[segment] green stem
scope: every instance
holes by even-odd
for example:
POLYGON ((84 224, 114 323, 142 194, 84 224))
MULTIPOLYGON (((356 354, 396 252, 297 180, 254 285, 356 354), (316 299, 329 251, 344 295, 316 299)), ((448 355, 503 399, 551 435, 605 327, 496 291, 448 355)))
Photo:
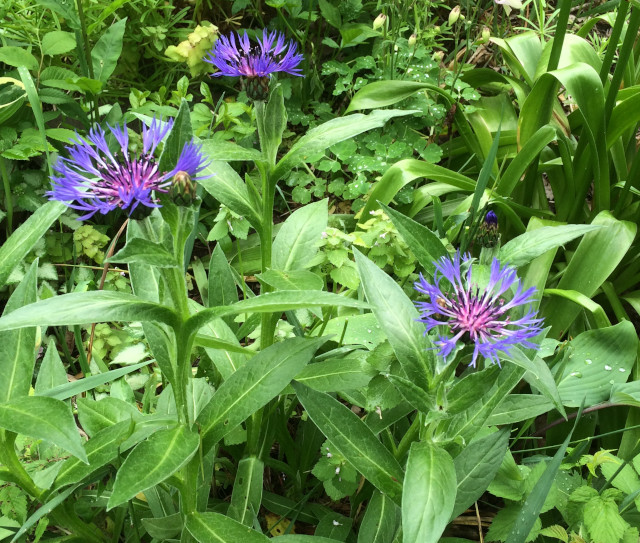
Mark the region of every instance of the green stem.
POLYGON ((0 157, 0 172, 2 179, 5 199, 7 227, 6 228, 7 238, 11 235, 12 231, 13 215, 13 202, 11 192, 10 180, 8 174, 5 162, 3 157, 0 157))
POLYGON ((395 457, 400 460, 406 455, 411 445, 418 437, 420 432, 421 422, 421 418, 419 413, 416 413, 415 418, 410 427, 401 440, 395 452, 395 457))

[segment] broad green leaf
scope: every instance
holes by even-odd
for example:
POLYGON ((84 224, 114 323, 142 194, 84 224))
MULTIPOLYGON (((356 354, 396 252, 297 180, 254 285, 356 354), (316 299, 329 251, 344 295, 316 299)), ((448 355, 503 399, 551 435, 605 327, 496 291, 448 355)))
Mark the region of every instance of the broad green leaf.
POLYGON ((556 474, 561 464, 574 431, 578 423, 582 413, 582 407, 580 407, 574 426, 567 436, 565 440, 552 459, 548 464, 544 472, 524 502, 520 509, 512 530, 506 539, 506 543, 525 543, 526 539, 538 518, 548 494, 554 481, 556 474))
POLYGON ((112 493, 107 506, 108 510, 128 501, 140 492, 145 490, 162 482, 186 464, 197 451, 200 442, 198 434, 183 426, 157 431, 145 441, 137 445, 127 457, 117 473, 112 493))
POLYGON ((158 268, 177 268, 178 264, 172 253, 167 250, 163 245, 140 238, 132 238, 127 240, 127 242, 125 246, 108 259, 109 262, 116 263, 137 263, 144 264, 158 268))
POLYGON ((277 164, 271 176, 272 183, 277 181, 296 166, 314 155, 335 144, 353 137, 374 128, 382 127, 391 118, 408 115, 415 112, 411 110, 378 110, 367 115, 361 114, 354 114, 333 119, 310 130, 297 141, 288 152, 277 164))
POLYGON ((32 71, 37 71, 39 67, 39 62, 33 55, 23 48, 12 46, 4 46, 0 48, 0 62, 15 67, 23 66, 32 71))
POLYGON ((276 290, 321 290, 324 286, 324 281, 318 274, 305 270, 282 271, 271 269, 255 276, 261 283, 266 284, 276 290))
POLYGON ((66 370, 58 353, 53 337, 48 344, 46 352, 39 369, 34 389, 36 395, 43 395, 48 391, 58 386, 66 384, 68 382, 66 370))
POLYGON ((279 536, 279 543, 339 543, 339 540, 331 539, 324 537, 299 534, 289 534, 285 535, 279 536))
POLYGON ((0 247, 0 286, 5 284, 7 279, 17 264, 20 263, 33 247, 38 240, 46 233, 53 222, 66 210, 66 206, 62 203, 57 201, 50 201, 40 207, 25 221, 15 231, 0 247))
POLYGON ((195 421, 200 413, 210 400, 213 394, 214 389, 205 378, 193 378, 188 380, 186 394, 187 409, 188 415, 188 420, 192 423, 195 421))
POLYGON ((264 473, 264 463, 253 455, 240 460, 236 473, 231 500, 227 514, 228 517, 250 527, 253 523, 253 519, 257 516, 261 504, 264 473))
POLYGON ((548 288, 543 291, 546 296, 553 296, 570 301, 579 308, 582 308, 590 312, 593 319, 594 324, 596 328, 605 328, 611 326, 611 323, 603 307, 584 294, 575 290, 561 289, 552 289, 548 288))
POLYGON ((187 516, 186 528, 193 537, 200 543, 266 543, 270 540, 264 535, 222 514, 210 512, 204 513, 199 513, 195 512, 187 516))
POLYGON ((247 187, 235 170, 226 162, 219 160, 212 160, 202 172, 202 176, 209 176, 199 180, 198 184, 202 186, 211 196, 221 203, 225 205, 234 212, 244 217, 255 228, 259 228, 261 224, 261 213, 252 200, 249 194, 247 187))
POLYGON ((377 488, 398 503, 402 492, 403 471, 397 461, 372 432, 351 410, 327 394, 316 391, 299 383, 292 384, 300 401, 312 420, 340 453, 377 488))
MULTIPOLYGON (((20 398, 28 395, 32 380, 35 361, 36 335, 36 329, 31 327, 24 329, 12 330, 0 332, 0 402, 5 402, 15 398, 20 398)), ((32 264, 24 278, 8 300, 2 318, 8 318, 15 311, 36 301, 37 297, 37 276, 38 262, 36 259, 32 264)))
POLYGON ((425 226, 403 215, 397 211, 383 204, 382 207, 389 216, 400 234, 413 252, 423 269, 425 274, 432 275, 435 271, 434 262, 448 254, 442 242, 435 233, 434 233, 425 226))
POLYGON ((429 394, 423 389, 410 380, 400 376, 389 374, 385 376, 397 389, 408 403, 412 405, 416 409, 421 412, 427 414, 437 410, 436 401, 434 396, 429 394))
MULTIPOLYGON (((154 210, 150 216, 141 221, 130 221, 126 232, 127 242, 136 238, 140 238, 155 244, 166 246, 170 244, 170 237, 169 228, 162 218, 158 210, 154 210)), ((160 280, 159 271, 153 267, 142 262, 133 263, 128 264, 133 293, 137 296, 151 302, 156 302, 160 301, 160 280)), ((152 343, 152 351, 155 349, 152 343)))
POLYGON ((508 446, 509 431, 506 427, 499 431, 473 441, 466 447, 462 451, 454 460, 455 471, 457 483, 457 491, 455 497, 455 503, 450 518, 454 519, 467 509, 471 505, 485 492, 500 467, 508 446))
POLYGON ((56 30, 57 31, 52 31, 45 34, 42 39, 42 53, 51 56, 63 54, 73 50, 76 46, 76 40, 73 33, 56 30))
MULTIPOLYGON (((582 239, 563 274, 558 284, 557 289, 574 290, 583 294, 588 297, 592 297, 600 286, 609 276, 617 266, 627 252, 635 236, 637 228, 635 224, 618 220, 606 211, 598 214, 591 224, 601 226, 598 230, 587 233, 582 239)), ((546 316, 544 325, 553 327, 548 337, 560 338, 567 332, 568 328, 580 311, 580 307, 568 300, 554 297, 543 303, 542 314, 546 316)))
POLYGON ((115 69, 122 52, 123 40, 127 18, 125 17, 108 28, 98 41, 91 51, 91 57, 93 66, 94 78, 105 84, 115 69))
MULTIPOLYGON (((279 291, 264 294, 243 300, 229 306, 207 308, 192 316, 187 323, 190 330, 198 330, 211 319, 244 313, 264 313, 283 312, 291 310, 325 306, 348 307, 363 309, 370 307, 366 304, 351 298, 327 292, 317 291, 279 291)), ((2 319, 0 319, 0 331, 2 326, 2 319)))
POLYGON ((558 388, 563 404, 570 407, 578 407, 584 400, 584 405, 588 407, 604 401, 610 397, 612 385, 625 383, 629 378, 637 356, 638 338, 633 325, 627 321, 623 321, 613 327, 585 331, 572 340, 568 347, 571 353, 559 379, 558 388))
POLYGON ((403 489, 402 512, 403 543, 436 543, 439 539, 447 525, 455 504, 456 494, 456 472, 453 461, 446 451, 428 442, 417 442, 412 444, 409 453, 403 489))
POLYGON ((404 186, 421 177, 448 184, 464 191, 473 192, 476 187, 476 182, 470 178, 447 168, 415 159, 404 159, 391 166, 380 179, 374 184, 360 216, 360 223, 368 219, 370 211, 377 209, 379 204, 388 204, 404 186))
POLYGON ((37 396, 26 396, 0 404, 0 426, 10 431, 46 441, 58 446, 67 451, 86 463, 87 457, 83 448, 79 433, 69 405, 56 399, 37 396))
POLYGON ((366 386, 372 378, 377 372, 367 363, 355 358, 343 358, 339 359, 331 359, 307 365, 294 379, 315 390, 323 392, 334 392, 348 390, 354 390, 366 386))
POLYGON ((129 294, 112 291, 93 291, 67 294, 39 301, 23 307, 0 319, 0 330, 11 330, 28 326, 44 326, 77 325, 99 322, 121 321, 126 322, 151 321, 159 321, 174 325, 177 320, 176 314, 170 309, 156 303, 148 302, 129 294))
POLYGON ((407 81, 402 81, 388 80, 386 81, 377 81, 370 83, 359 89, 353 97, 346 112, 347 113, 357 110, 380 108, 394 104, 420 91, 425 91, 438 94, 444 97, 449 104, 454 103, 454 98, 446 91, 435 84, 407 81))
POLYGON ((125 421, 140 420, 143 416, 136 407, 120 399, 111 397, 105 397, 98 401, 87 398, 77 398, 78 414, 78 419, 85 432, 92 437, 99 432, 120 422, 125 421))
POLYGON ((305 205, 293 212, 282 225, 275 238, 272 250, 272 269, 285 271, 302 270, 307 269, 311 261, 318 251, 318 245, 322 232, 326 230, 328 217, 327 199, 305 205))
POLYGON ((491 365, 480 371, 476 371, 465 376, 461 379, 457 380, 447 393, 447 412, 450 414, 457 414, 463 412, 477 402, 479 397, 482 397, 495 383, 499 375, 499 368, 495 365, 491 365))
POLYGON ((490 426, 504 425, 531 419, 548 412, 553 409, 553 405, 550 400, 541 395, 523 394, 508 394, 493 411, 486 424, 490 426))
POLYGON ((382 329, 385 333, 398 359, 407 378, 425 391, 428 390, 430 379, 434 377, 435 363, 433 351, 427 350, 432 346, 424 334, 424 326, 417 321, 419 313, 397 283, 376 265, 356 250, 354 250, 357 265, 365 294, 382 329))
POLYGON ((257 162, 262 160, 262 154, 255 149, 251 148, 243 147, 237 144, 227 141, 215 140, 201 140, 202 148, 202 152, 206 155, 209 160, 216 160, 229 162, 234 161, 248 161, 257 162))
POLYGON ((508 264, 517 268, 529 264, 532 260, 548 251, 563 245, 574 239, 592 231, 598 230, 600 227, 596 225, 584 225, 572 224, 570 225, 546 226, 528 231, 514 238, 501 247, 497 258, 504 264, 508 264))
POLYGON ((141 521, 146 531, 154 538, 159 541, 170 540, 180 534, 183 528, 183 523, 182 514, 178 512, 163 517, 153 518, 142 518, 141 521))
POLYGON ((265 160, 270 165, 276 164, 278 150, 282 142, 282 136, 286 126, 287 117, 282 90, 282 86, 277 86, 271 93, 267 102, 257 102, 253 104, 256 109, 256 119, 259 133, 261 150, 265 160))
POLYGON ((223 379, 226 379, 240 367, 244 364, 248 357, 252 357, 255 353, 242 347, 233 332, 225 322, 221 319, 214 319, 200 328, 198 334, 195 339, 195 344, 204 347, 205 351, 221 375, 223 379))
POLYGON ((326 340, 323 338, 312 340, 293 338, 283 342, 277 343, 263 350, 239 368, 222 383, 198 418, 205 452, 251 415, 280 393, 291 380, 309 361, 319 346, 326 340))
POLYGON ((398 512, 398 506, 390 499, 380 492, 374 491, 372 498, 368 503, 366 509, 358 534, 358 543, 391 543, 396 532, 398 512))
POLYGON ((65 460, 56 477, 54 488, 58 489, 69 484, 74 484, 81 481, 117 457, 121 450, 121 446, 125 439, 131 435, 133 427, 130 421, 123 421, 112 426, 105 428, 96 434, 83 445, 88 459, 88 465, 83 463, 75 457, 71 457, 65 460))

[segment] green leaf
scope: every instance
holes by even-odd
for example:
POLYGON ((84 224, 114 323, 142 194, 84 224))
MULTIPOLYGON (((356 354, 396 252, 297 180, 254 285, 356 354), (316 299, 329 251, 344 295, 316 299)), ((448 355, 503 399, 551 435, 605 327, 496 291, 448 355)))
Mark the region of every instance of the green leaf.
POLYGON ((224 515, 217 513, 199 513, 195 512, 187 516, 186 528, 193 537, 200 543, 266 543, 270 540, 264 535, 224 515))
POLYGON ((263 273, 255 275, 261 283, 269 285, 275 290, 322 290, 324 283, 323 279, 317 274, 309 271, 303 270, 283 271, 270 269, 263 273))
POLYGON ((77 398, 78 414, 78 418, 82 427, 87 434, 92 437, 99 432, 120 422, 141 419, 142 415, 135 406, 117 398, 109 397, 105 397, 98 401, 92 400, 88 398, 77 398))
POLYGON ((228 141, 214 140, 201 140, 202 148, 202 152, 206 155, 209 160, 223 161, 227 162, 236 161, 248 161, 257 162, 262 159, 262 154, 255 149, 243 147, 237 144, 228 141))
POLYGON ((244 364, 248 357, 252 357, 255 353, 246 349, 241 346, 234 333, 222 319, 214 319, 199 329, 199 332, 195 339, 195 345, 203 346, 207 354, 221 375, 223 379, 226 379, 240 367, 244 364))
POLYGON ((620 515, 616 502, 611 498, 606 498, 602 496, 597 496, 588 501, 584 507, 584 524, 592 540, 604 543, 618 543, 629 525, 620 515))
POLYGON ((388 81, 376 81, 368 84, 356 92, 350 103, 346 113, 357 110, 379 108, 391 105, 411 96, 420 91, 430 91, 444 97, 449 104, 454 103, 454 98, 446 91, 435 84, 406 81, 386 80, 388 81))
POLYGON ((377 372, 367 363, 355 358, 344 358, 340 359, 331 359, 307 365, 294 379, 299 382, 318 391, 325 392, 333 392, 358 389, 367 385, 372 378, 377 372))
POLYGON ((294 382, 293 386, 300 401, 312 420, 340 453, 377 488, 398 503, 402 492, 401 486, 403 478, 402 469, 394 457, 382 444, 368 427, 349 409, 327 394, 316 391, 299 383, 294 382))
MULTIPOLYGON (((219 244, 216 244, 211 256, 209 265, 208 288, 208 306, 210 307, 230 305, 238 301, 238 293, 231 268, 224 253, 219 244)), ((223 319, 230 325, 232 320, 223 319)))
POLYGON ((367 505, 365 513, 358 534, 358 543, 391 543, 395 534, 397 525, 398 509, 397 505, 384 494, 374 491, 373 495, 367 505))
POLYGON ((383 126, 389 119, 414 113, 412 110, 381 110, 372 112, 368 115, 355 114, 333 119, 310 130, 297 141, 288 152, 277 164, 271 176, 272 183, 277 181, 296 166, 305 161, 310 157, 342 141, 346 140, 371 129, 383 126))
POLYGON ((24 258, 28 254, 39 239, 46 233, 53 222, 67 209, 63 203, 55 201, 50 201, 40 207, 24 222, 20 226, 0 247, 0 286, 4 285, 7 279, 13 270, 24 258))
POLYGON ((548 251, 563 245, 574 239, 592 231, 598 230, 600 227, 596 225, 584 225, 572 224, 570 225, 546 226, 528 231, 514 238, 501 247, 497 258, 504 264, 508 264, 517 268, 528 264, 534 259, 548 251))
POLYGON ((55 340, 51 338, 47 346, 46 352, 39 369, 34 389, 36 395, 42 395, 48 391, 60 385, 64 385, 68 382, 66 370, 59 355, 55 344, 55 340))
POLYGON ((533 528, 543 507, 544 503, 553 483, 557 472, 561 464, 574 431, 582 414, 582 405, 579 410, 574 425, 561 446, 548 464, 545 470, 528 496, 521 507, 511 531, 506 539, 506 543, 525 543, 527 537, 533 528))
POLYGON ((176 268, 178 265, 172 253, 167 250, 163 245, 140 238, 132 238, 127 240, 127 242, 125 246, 107 260, 112 263, 138 263, 145 264, 159 268, 176 268))
POLYGON ((0 62, 1 62, 10 66, 18 67, 23 66, 32 71, 37 71, 39 67, 39 64, 36 58, 26 50, 19 47, 11 46, 0 47, 0 62))
POLYGON ((278 150, 282 142, 282 137, 286 124, 287 117, 282 90, 282 86, 277 86, 271 93, 269 99, 266 103, 258 102, 255 103, 261 149, 265 159, 269 165, 275 164, 277 157, 278 150), (257 113, 261 108, 263 115, 257 113))
POLYGON ((257 515, 261 505, 264 474, 264 463, 259 459, 253 456, 240 459, 236 473, 230 505, 227 514, 228 517, 241 523, 248 526, 252 525, 254 519, 257 515))
POLYGON ((137 445, 127 457, 117 473, 111 496, 107 505, 108 510, 128 501, 140 492, 145 490, 162 482, 186 464, 197 451, 200 443, 198 434, 183 426, 157 431, 145 441, 137 445))
POLYGON ((311 261, 318 251, 318 245, 322 232, 326 230, 328 217, 327 198, 302 207, 293 212, 282 225, 273 243, 272 253, 272 268, 280 271, 301 270, 307 269, 311 261))
POLYGON ((53 388, 43 391, 37 393, 38 395, 63 400, 76 396, 93 389, 108 382, 114 381, 125 375, 132 373, 145 366, 151 364, 154 360, 149 360, 140 363, 97 374, 70 382, 66 382, 53 388))
POLYGON ((409 453, 403 489, 402 512, 403 543, 436 543, 439 539, 447 525, 455 504, 456 473, 453 461, 446 451, 428 442, 416 442, 411 445, 409 453))
POLYGON ((400 376, 389 374, 385 376, 397 389, 408 403, 412 405, 416 409, 422 413, 428 414, 437 410, 436 402, 434 396, 429 394, 410 380, 400 376))
POLYGON ((154 518, 142 518, 141 521, 146 531, 154 538, 160 541, 172 539, 179 535, 183 528, 182 514, 179 512, 162 517, 154 518))
POLYGON ((454 519, 480 498, 494 478, 501 464, 508 447, 509 435, 509 428, 504 428, 499 431, 473 441, 466 447, 462 451, 454 460, 455 471, 457 483, 457 491, 455 497, 455 503, 450 519, 454 519))
POLYGON ((206 176, 198 181, 198 184, 202 186, 211 196, 237 214, 245 218, 255 228, 260 228, 261 222, 261 213, 252 200, 249 194, 247 187, 240 177, 228 163, 218 160, 212 160, 203 170, 201 175, 206 176))
POLYGON ((164 172, 171 171, 176 165, 185 145, 192 141, 192 130, 189 106, 188 102, 183 98, 180 103, 180 107, 174 121, 171 131, 167 137, 164 146, 159 162, 159 171, 164 172))
POLYGON ((448 254, 442 242, 437 235, 425 226, 409 218, 384 204, 380 204, 390 218, 396 228, 418 260, 426 275, 432 275, 435 271, 435 267, 434 262, 448 254))
POLYGON ((564 406, 577 407, 584 401, 584 405, 588 407, 605 401, 610 397, 612 385, 624 383, 628 380, 636 359, 638 344, 638 338, 633 325, 627 321, 623 321, 613 327, 585 331, 572 340, 568 347, 571 353, 559 379, 558 390, 564 406))
POLYGON ((91 54, 94 76, 94 78, 105 84, 116 68, 120 56, 122 52, 123 40, 127 19, 126 17, 110 26, 100 38, 92 50, 91 54))
POLYGON ((155 303, 145 301, 132 295, 111 291, 93 291, 67 294, 39 301, 23 307, 0 319, 0 330, 10 330, 30 326, 78 325, 99 322, 121 321, 126 322, 151 321, 159 321, 174 325, 177 320, 176 314, 170 309, 155 303))
POLYGON ((424 334, 424 326, 417 321, 419 313, 397 283, 377 266, 358 251, 354 249, 357 264, 365 294, 382 329, 385 333, 398 359, 407 378, 425 391, 429 389, 429 381, 434 376, 435 364, 433 351, 427 350, 432 346, 424 334))
POLYGON ((56 477, 54 488, 58 489, 69 484, 74 484, 81 481, 108 463, 117 458, 121 450, 122 443, 131 435, 133 427, 130 421, 123 421, 112 426, 105 428, 91 437, 84 445, 88 465, 73 457, 65 460, 56 477))
POLYGON ((550 411, 554 406, 548 399, 541 395, 523 394, 508 394, 493 411, 487 422, 488 426, 506 425, 525 420, 532 419, 550 411))
POLYGON ((51 56, 63 54, 73 50, 76 46, 76 41, 73 33, 61 31, 52 31, 44 35, 42 39, 42 53, 51 56))
MULTIPOLYGON (((243 300, 229 306, 219 307, 212 307, 203 310, 191 317, 187 323, 190 330, 198 330, 210 320, 221 317, 243 313, 264 313, 283 312, 291 310, 325 306, 348 307, 363 309, 370 307, 361 301, 328 292, 316 291, 280 291, 264 294, 243 300)), ((2 319, 0 319, 0 331, 2 328, 2 319)))
MULTIPOLYGON (((20 398, 28 395, 32 380, 35 361, 36 335, 36 328, 27 328, 0 332, 0 392, 0 402, 5 402, 15 398, 20 398)), ((36 301, 37 297, 37 276, 38 263, 36 259, 30 267, 27 273, 7 302, 4 312, 4 318, 8 317, 11 313, 36 301)))
POLYGON ((301 338, 293 338, 284 342, 275 344, 263 350, 239 368, 222 383, 198 418, 205 452, 251 415, 280 393, 291 380, 309 361, 319 346, 327 340, 323 339, 309 340, 301 338))
POLYGON ((13 432, 44 440, 58 446, 67 451, 86 463, 87 457, 83 448, 79 433, 69 405, 56 399, 37 396, 26 396, 0 404, 0 426, 13 432))
MULTIPOLYGON (((583 294, 588 297, 592 297, 601 285, 619 264, 631 245, 635 236, 637 228, 635 224, 618 220, 607 211, 598 214, 591 223, 602 227, 589 233, 584 236, 564 272, 558 284, 557 289, 574 290, 583 294)), ((567 332, 568 328, 580 311, 580 307, 571 301, 566 299, 554 297, 543 303, 542 312, 546 316, 545 325, 552 327, 549 337, 560 338, 567 332)))

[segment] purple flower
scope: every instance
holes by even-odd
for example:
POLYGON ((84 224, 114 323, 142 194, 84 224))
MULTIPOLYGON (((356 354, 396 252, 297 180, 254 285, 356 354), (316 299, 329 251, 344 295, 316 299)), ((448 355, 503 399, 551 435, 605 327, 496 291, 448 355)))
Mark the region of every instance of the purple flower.
POLYGON ((297 54, 297 44, 292 41, 285 43, 285 36, 281 33, 274 31, 270 33, 264 28, 262 38, 257 40, 257 45, 252 45, 246 33, 242 36, 231 33, 229 37, 220 35, 213 48, 203 60, 218 68, 218 72, 211 75, 215 77, 223 76, 257 78, 267 77, 276 72, 284 72, 297 76, 302 76, 298 67, 303 58, 302 54, 297 54))
POLYGON ((160 207, 153 195, 153 191, 168 192, 173 177, 179 172, 184 172, 195 179, 206 165, 197 145, 192 142, 185 144, 174 168, 167 172, 159 171, 159 164, 154 155, 156 148, 173 126, 173 121, 163 122, 154 119, 149 127, 143 126, 142 139, 142 152, 137 154, 130 153, 128 149, 129 139, 126 124, 108 128, 119 145, 120 151, 112 152, 108 147, 105 130, 98 126, 91 129, 87 138, 77 136, 78 140, 66 148, 71 158, 59 158, 55 165, 52 180, 52 190, 47 193, 50 199, 65 202, 71 208, 86 212, 79 220, 88 219, 97 212, 104 214, 117 208, 125 210, 129 215, 141 204, 148 207, 160 207))
POLYGON ((497 215, 493 211, 489 211, 485 216, 485 217, 484 221, 487 226, 493 227, 493 226, 497 227, 498 221, 497 215))
POLYGON ((508 313, 511 309, 532 303, 535 287, 524 291, 515 269, 507 266, 502 267, 497 258, 492 261, 488 284, 482 289, 472 282, 470 255, 460 256, 459 251, 453 258, 445 257, 434 263, 436 268, 432 285, 421 275, 415 286, 416 290, 429 296, 429 301, 415 303, 421 312, 420 321, 426 324, 426 333, 439 326, 448 327, 450 334, 439 335, 435 344, 445 361, 459 341, 470 342, 475 345, 471 365, 475 367, 478 354, 499 365, 498 353, 509 353, 511 346, 518 345, 535 349, 539 347, 528 340, 540 333, 543 320, 538 318, 531 308, 524 317, 512 320, 508 313), (515 293, 508 301, 502 297, 510 292, 515 285, 515 293), (443 277, 449 283, 445 287, 442 283, 443 277))

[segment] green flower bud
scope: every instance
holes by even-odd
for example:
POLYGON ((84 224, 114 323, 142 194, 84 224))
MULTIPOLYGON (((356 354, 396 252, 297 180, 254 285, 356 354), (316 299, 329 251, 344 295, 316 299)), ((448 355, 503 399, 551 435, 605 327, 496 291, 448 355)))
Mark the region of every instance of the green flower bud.
POLYGON ((373 29, 376 30, 382 27, 386 21, 387 17, 384 13, 380 13, 373 22, 373 29))
POLYGON ((449 26, 453 26, 459 19, 461 14, 461 11, 460 6, 455 6, 450 12, 449 16, 448 17, 448 22, 449 26))
POLYGON ((173 182, 170 189, 170 196, 177 205, 190 205, 196 199, 196 183, 192 181, 192 180, 188 173, 184 171, 178 171, 173 178, 173 182))
POLYGON ((482 43, 487 43, 491 37, 491 33, 489 28, 485 26, 484 26, 482 30, 481 39, 482 39, 482 43))
POLYGON ((408 45, 411 47, 415 45, 417 41, 417 36, 414 32, 409 38, 408 41, 408 45))

